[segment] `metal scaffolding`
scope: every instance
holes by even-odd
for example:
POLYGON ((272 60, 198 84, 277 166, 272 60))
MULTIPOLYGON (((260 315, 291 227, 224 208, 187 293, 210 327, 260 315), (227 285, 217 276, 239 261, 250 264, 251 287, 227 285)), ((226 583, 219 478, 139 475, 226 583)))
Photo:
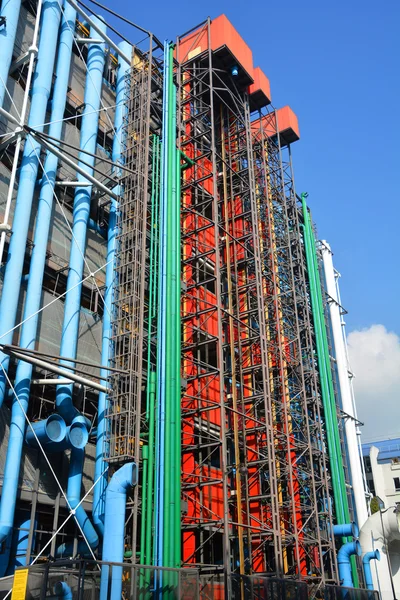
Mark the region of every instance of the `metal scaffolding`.
POLYGON ((206 594, 223 583, 222 573, 264 573, 301 577, 317 586, 336 579, 336 559, 331 534, 331 499, 323 429, 324 419, 320 397, 307 276, 302 238, 302 221, 292 179, 290 148, 283 148, 276 111, 250 114, 246 82, 236 82, 225 66, 223 51, 211 51, 210 20, 192 33, 191 51, 205 34, 208 39, 208 51, 191 58, 178 54, 182 37, 177 39, 178 77, 181 125, 180 146, 193 163, 185 172, 182 188, 183 292, 183 377, 187 384, 183 400, 182 486, 186 509, 182 517, 183 539, 183 563, 199 567, 206 594))

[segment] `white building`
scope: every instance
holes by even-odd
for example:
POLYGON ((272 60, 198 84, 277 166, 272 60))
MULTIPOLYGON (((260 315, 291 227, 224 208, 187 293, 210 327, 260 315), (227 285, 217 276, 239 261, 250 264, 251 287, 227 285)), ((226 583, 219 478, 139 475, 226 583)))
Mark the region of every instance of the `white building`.
POLYGON ((363 444, 362 449, 368 488, 371 494, 380 498, 386 507, 400 505, 400 438, 396 438, 367 444, 363 444))

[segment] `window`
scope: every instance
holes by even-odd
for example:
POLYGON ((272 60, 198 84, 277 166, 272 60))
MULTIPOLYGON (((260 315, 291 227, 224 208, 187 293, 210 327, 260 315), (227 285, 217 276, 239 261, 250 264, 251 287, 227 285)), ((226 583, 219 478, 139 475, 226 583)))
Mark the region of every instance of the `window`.
POLYGON ((394 483, 395 491, 398 492, 400 492, 400 478, 398 477, 396 477, 393 479, 394 483))

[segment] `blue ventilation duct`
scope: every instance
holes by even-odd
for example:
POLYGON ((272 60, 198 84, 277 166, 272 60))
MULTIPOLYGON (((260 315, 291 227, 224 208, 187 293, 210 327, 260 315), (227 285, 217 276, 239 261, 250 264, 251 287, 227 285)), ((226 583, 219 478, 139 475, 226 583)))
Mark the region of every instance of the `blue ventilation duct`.
MULTIPOLYGON (((4 277, 0 307, 0 339, 2 344, 12 344, 13 332, 9 332, 15 325, 18 303, 32 204, 38 169, 40 150, 40 144, 30 136, 27 136, 21 163, 18 190, 13 221, 13 232, 11 237, 4 277)), ((41 33, 37 60, 31 95, 31 105, 28 123, 30 127, 42 132, 52 82, 54 62, 57 44, 61 10, 60 1, 46 0, 43 6, 41 33)), ((0 368, 0 407, 3 402, 5 394, 6 376, 0 368)), ((0 360, 3 367, 7 371, 10 357, 0 352, 0 360)), ((0 542, 3 539, 0 533, 0 542)))
MULTIPOLYGON (((135 463, 127 463, 114 473, 108 485, 106 493, 106 504, 103 549, 102 559, 104 562, 117 563, 122 563, 124 556, 124 537, 125 523, 126 501, 127 493, 133 486, 137 484, 137 468, 135 463)), ((123 572, 122 567, 116 566, 112 566, 111 574, 109 565, 103 565, 101 571, 100 600, 120 600, 122 595, 122 576, 123 572), (109 595, 109 581, 111 581, 111 591, 109 595)))
POLYGON ((8 76, 13 54, 19 16, 21 4, 21 0, 4 0, 1 4, 0 16, 4 23, 0 28, 0 54, 1 58, 0 63, 0 107, 4 106, 3 105, 8 76))
MULTIPOLYGON (((73 448, 71 451, 67 490, 67 499, 72 510, 75 510, 75 518, 78 522, 90 548, 94 550, 97 548, 99 541, 97 534, 85 511, 81 503, 81 497, 82 479, 85 453, 84 449, 73 448)), ((71 555, 72 544, 63 544, 57 548, 57 555, 71 555)))
POLYGON ((371 560, 376 560, 380 561, 380 553, 378 549, 374 550, 365 554, 362 561, 363 563, 363 567, 365 582, 366 586, 368 590, 374 590, 373 578, 372 577, 371 566, 370 564, 371 560))
POLYGON ((352 588, 353 586, 352 574, 350 558, 353 555, 361 556, 361 546, 359 541, 352 541, 344 544, 340 549, 338 553, 337 560, 340 580, 343 587, 347 587, 352 588))
POLYGON ((39 447, 38 443, 47 450, 52 448, 54 446, 64 442, 67 432, 67 427, 64 420, 58 414, 53 414, 46 419, 33 423, 32 427, 28 427, 26 432, 25 439, 27 444, 33 447, 39 447))
MULTIPOLYGON (((100 392, 98 402, 97 433, 95 467, 94 479, 96 483, 93 494, 93 522, 99 534, 103 536, 104 530, 105 492, 107 481, 107 465, 104 459, 106 423, 107 396, 104 392, 100 392)), ((108 229, 106 280, 106 286, 104 298, 104 307, 102 337, 102 365, 108 366, 110 361, 111 347, 110 349, 112 331, 111 322, 111 314, 114 288, 115 268, 114 259, 116 247, 117 223, 117 202, 111 198, 108 229)), ((116 103, 114 127, 115 131, 114 135, 112 159, 115 163, 121 162, 121 152, 123 132, 123 120, 127 110, 125 100, 126 88, 125 84, 127 71, 131 68, 122 57, 118 55, 118 67, 116 89, 116 103)), ((122 52, 128 56, 132 54, 132 48, 128 43, 123 41, 118 45, 122 52)), ((100 374, 103 385, 107 385, 108 372, 103 368, 100 374)))
POLYGON ((358 538, 359 534, 359 529, 355 521, 350 523, 342 524, 338 524, 333 526, 333 533, 335 537, 351 537, 358 538))
MULTIPOLYGON (((28 558, 27 554, 29 543, 29 534, 31 525, 31 521, 30 517, 27 517, 27 512, 26 512, 19 515, 19 520, 17 517, 17 525, 18 529, 14 531, 12 545, 10 554, 11 558, 7 571, 7 575, 12 575, 16 568, 25 566, 30 563, 30 555, 28 558)), ((32 546, 34 546, 35 540, 35 533, 33 536, 32 546)), ((35 520, 34 525, 34 531, 37 525, 35 520)))
MULTIPOLYGON (((75 192, 73 214, 73 236, 71 244, 67 285, 67 293, 65 300, 60 355, 72 358, 76 358, 79 327, 80 309, 86 240, 90 210, 92 186, 76 187, 75 192)), ((95 155, 96 151, 99 115, 105 59, 104 43, 91 43, 88 50, 87 63, 87 73, 84 100, 84 110, 81 123, 80 149, 95 155)), ((62 384, 57 387, 56 396, 56 405, 57 411, 68 424, 79 414, 72 401, 73 389, 73 384, 62 384)), ((79 159, 79 166, 88 174, 93 175, 95 157, 81 153, 79 159)), ((106 24, 98 18, 92 17, 105 34, 106 30, 106 24)), ((73 363, 66 361, 61 361, 61 365, 65 367, 74 367, 73 363)), ((87 183, 85 178, 79 173, 76 180, 87 183)), ((96 38, 96 32, 92 27, 90 33, 91 37, 96 38)))

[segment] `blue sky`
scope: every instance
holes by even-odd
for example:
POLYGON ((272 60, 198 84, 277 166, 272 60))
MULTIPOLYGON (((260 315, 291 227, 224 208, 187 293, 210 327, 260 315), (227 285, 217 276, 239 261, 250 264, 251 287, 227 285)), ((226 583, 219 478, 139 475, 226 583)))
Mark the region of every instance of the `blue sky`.
MULTIPOLYGON (((400 5, 396 0, 386 0, 379 4, 370 0, 339 0, 329 3, 319 1, 251 2, 225 1, 127 2, 123 0, 103 0, 109 6, 146 28, 150 29, 162 40, 167 37, 172 39, 209 16, 215 17, 224 12, 253 50, 254 64, 261 66, 271 82, 272 100, 275 106, 290 104, 299 117, 301 140, 293 146, 294 166, 297 192, 308 190, 310 204, 320 237, 328 240, 334 252, 335 267, 342 273, 341 291, 343 303, 349 311, 347 322, 349 331, 368 327, 375 323, 383 324, 388 330, 400 333, 398 246, 400 213, 398 176, 399 162, 398 140, 400 135, 399 101, 400 83, 398 72, 400 5)), ((118 23, 118 27, 128 35, 129 29, 118 23)))

